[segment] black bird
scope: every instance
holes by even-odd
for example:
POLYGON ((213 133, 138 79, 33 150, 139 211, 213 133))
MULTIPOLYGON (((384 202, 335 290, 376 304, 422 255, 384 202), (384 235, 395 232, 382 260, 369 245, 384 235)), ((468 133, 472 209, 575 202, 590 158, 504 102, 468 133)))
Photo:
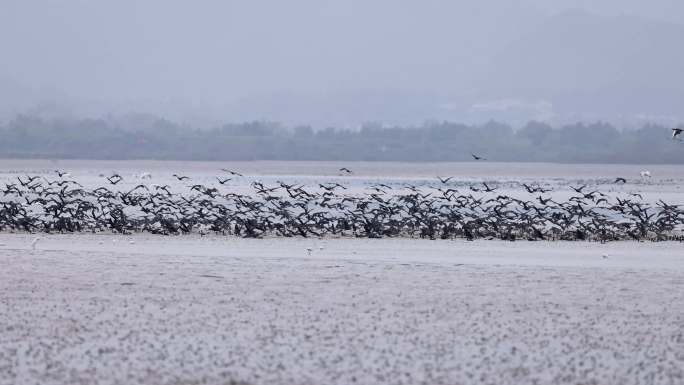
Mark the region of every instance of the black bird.
POLYGON ((614 182, 615 183, 625 183, 627 182, 625 178, 621 177, 617 177, 614 182))
POLYGON ((28 180, 28 183, 31 183, 37 179, 39 179, 39 176, 27 176, 28 180))
POLYGON ((216 178, 218 182, 222 185, 223 185, 229 181, 233 180, 231 179, 233 178, 227 178, 223 179, 216 177, 218 178, 216 178))
POLYGON ((115 185, 124 179, 118 174, 114 174, 111 176, 106 178, 109 182, 110 184, 115 185))
POLYGON ((552 190, 550 189, 544 189, 543 187, 537 186, 530 186, 524 183, 521 185, 530 193, 534 193, 538 192, 543 193, 549 192, 552 190))
POLYGON ((327 191, 331 192, 335 190, 337 188, 345 189, 347 188, 338 183, 330 183, 327 185, 319 184, 319 187, 327 191))
POLYGON ((180 176, 176 174, 171 175, 174 176, 177 180, 181 181, 185 180, 190 179, 189 177, 185 176, 180 176))
POLYGON ((492 192, 496 190, 496 188, 490 188, 485 181, 484 183, 483 181, 483 184, 485 188, 485 192, 492 192))
POLYGON ((471 153, 471 155, 474 159, 474 160, 478 161, 479 160, 488 160, 485 158, 471 153))
POLYGON ((551 203, 552 199, 550 198, 545 199, 541 196, 539 196, 538 199, 540 203, 544 206, 547 206, 550 201, 551 203))
POLYGON ((55 174, 56 172, 60 178, 64 176, 69 176, 71 175, 67 172, 66 171, 54 170, 55 174))
POLYGON ((680 128, 672 128, 672 138, 673 140, 677 139, 680 134, 684 131, 684 129, 680 128))
POLYGON ((441 183, 445 184, 449 182, 449 181, 454 178, 452 177, 442 178, 443 177, 437 176, 437 177, 441 183))
MULTIPOLYGON (((272 187, 258 181, 251 182, 254 193, 240 194, 235 192, 220 194, 217 188, 196 184, 183 193, 173 192, 169 186, 152 185, 153 191, 141 183, 129 191, 113 191, 105 187, 89 189, 69 180, 41 181, 34 177, 23 176, 15 183, 5 183, 0 202, 0 231, 47 232, 90 232, 111 231, 124 234, 139 232, 162 234, 214 233, 256 238, 268 236, 336 236, 377 238, 388 237, 415 237, 440 239, 563 240, 609 241, 614 240, 684 240, 684 210, 678 206, 659 201, 654 206, 636 193, 630 193, 630 199, 613 198, 598 191, 586 191, 586 186, 572 187, 578 194, 561 203, 540 195, 530 200, 521 200, 503 193, 491 198, 478 198, 469 193, 461 194, 456 190, 428 184, 420 187, 409 184, 390 192, 391 185, 373 184, 371 193, 359 192, 352 195, 341 194, 342 184, 323 183, 310 190, 306 186, 279 182, 272 187)), ((528 192, 546 192, 539 186, 522 184, 528 192)), ((490 192, 495 190, 485 182, 480 189, 470 186, 473 191, 490 192)), ((116 174, 107 178, 112 185, 118 183, 122 178, 116 174)))
POLYGON ((243 175, 239 173, 228 169, 222 168, 221 170, 235 176, 243 177, 243 175))
POLYGON ((586 183, 585 185, 579 186, 581 187, 576 187, 570 186, 572 190, 573 189, 576 192, 581 194, 583 189, 587 187, 586 183))
POLYGON ((352 172, 351 170, 345 167, 343 167, 339 169, 340 172, 344 172, 348 174, 351 174, 352 172))

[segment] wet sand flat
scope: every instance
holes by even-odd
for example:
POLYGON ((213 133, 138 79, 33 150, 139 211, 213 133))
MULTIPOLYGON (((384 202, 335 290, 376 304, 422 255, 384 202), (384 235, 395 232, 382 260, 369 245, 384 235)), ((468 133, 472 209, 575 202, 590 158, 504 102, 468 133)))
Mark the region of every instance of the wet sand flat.
POLYGON ((617 243, 477 242, 398 240, 324 240, 284 239, 249 240, 221 237, 180 237, 88 235, 45 236, 31 249, 32 235, 1 234, 0 243, 0 384, 227 384, 237 380, 252 384, 631 384, 684 384, 684 256, 681 243, 617 243))

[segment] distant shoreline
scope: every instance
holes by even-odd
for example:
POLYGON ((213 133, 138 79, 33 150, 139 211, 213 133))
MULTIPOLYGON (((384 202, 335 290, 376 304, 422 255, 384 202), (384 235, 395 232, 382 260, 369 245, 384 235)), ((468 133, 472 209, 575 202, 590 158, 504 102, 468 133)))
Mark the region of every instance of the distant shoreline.
POLYGON ((78 119, 70 120, 46 120, 36 117, 22 116, 0 127, 0 158, 17 158, 131 160, 253 161, 258 160, 283 161, 397 162, 416 163, 455 162, 509 162, 575 164, 684 164, 684 142, 674 139, 670 127, 650 125, 634 130, 619 130, 606 122, 582 123, 553 127, 545 123, 531 122, 519 129, 494 121, 479 125, 469 125, 445 121, 426 123, 421 126, 387 127, 380 125, 369 125, 353 131, 330 127, 323 130, 313 130, 310 126, 285 127, 277 123, 258 121, 224 125, 205 130, 193 129, 163 119, 133 120, 78 119))

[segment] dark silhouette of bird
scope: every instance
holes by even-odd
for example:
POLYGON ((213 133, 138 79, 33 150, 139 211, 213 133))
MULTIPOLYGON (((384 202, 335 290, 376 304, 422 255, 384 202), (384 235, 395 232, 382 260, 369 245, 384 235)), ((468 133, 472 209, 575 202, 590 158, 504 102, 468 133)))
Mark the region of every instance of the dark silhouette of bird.
POLYGON ((319 184, 319 187, 327 191, 331 192, 338 188, 344 189, 348 189, 342 185, 338 183, 330 183, 326 185, 322 184, 319 184))
POLYGON ((490 186, 488 186, 486 182, 483 182, 483 184, 485 188, 485 192, 492 192, 496 190, 496 188, 490 188, 490 186))
MULTIPOLYGON (((527 199, 504 192, 479 196, 440 185, 403 183, 399 189, 396 184, 374 183, 364 190, 349 194, 339 183, 323 183, 313 186, 278 181, 271 186, 259 181, 250 182, 252 191, 224 193, 217 188, 198 183, 188 186, 150 185, 139 184, 127 191, 100 186, 94 189, 82 186, 77 181, 24 175, 17 177, 18 183, 4 183, 0 205, 0 231, 19 231, 30 233, 114 232, 124 234, 139 232, 155 234, 222 234, 253 238, 273 236, 292 237, 416 237, 432 239, 570 240, 606 242, 616 240, 684 240, 684 211, 680 206, 659 200, 655 205, 633 191, 627 198, 613 197, 596 190, 587 192, 586 185, 572 188, 576 193, 566 201, 556 201, 542 195, 547 190, 533 184, 521 184, 528 193, 542 193, 527 199)), ((481 189, 469 184, 470 190, 490 193, 498 190, 483 181, 481 189)), ((122 177, 116 174, 106 178, 113 186, 121 181, 122 177)), ((217 181, 226 183, 230 178, 217 177, 217 181)))
POLYGON ((348 174, 352 174, 352 171, 349 169, 345 167, 341 167, 338 171, 343 172, 348 174))
POLYGON ((218 182, 222 185, 223 185, 229 181, 233 180, 231 179, 233 178, 227 178, 223 179, 216 177, 218 178, 216 178, 218 182))
POLYGON ((111 176, 106 178, 109 182, 110 184, 115 185, 124 179, 118 174, 117 175, 116 173, 111 176))
POLYGON ((625 178, 621 177, 617 177, 614 182, 615 183, 623 183, 623 184, 627 182, 625 178))
POLYGON ((574 190, 576 192, 582 194, 582 190, 588 186, 586 184, 578 187, 570 186, 570 188, 574 190))
POLYGON ((485 158, 471 153, 471 155, 474 159, 475 160, 477 161, 482 160, 488 160, 485 158))
POLYGON ((551 189, 544 189, 543 187, 537 186, 531 186, 524 183, 522 185, 528 192, 529 193, 535 193, 537 192, 544 193, 552 191, 551 189))
POLYGON ((19 176, 17 178, 22 186, 27 186, 32 183, 36 180, 40 178, 39 176, 27 176, 27 181, 23 183, 19 176))
POLYGON ((243 177, 243 175, 235 171, 230 170, 228 169, 222 168, 221 170, 230 174, 233 175, 240 177, 243 177))
POLYGON ((540 203, 544 206, 547 206, 549 202, 552 202, 552 199, 550 198, 545 199, 541 196, 539 196, 538 199, 540 203))
POLYGON ((672 138, 673 140, 678 139, 679 135, 684 131, 684 129, 680 128, 672 128, 672 138))
POLYGON ((180 176, 176 174, 171 175, 177 179, 177 180, 181 181, 191 179, 187 176, 180 176))
POLYGON ((453 179, 453 177, 441 178, 443 177, 437 176, 438 180, 443 184, 445 184, 449 182, 449 181, 453 179))

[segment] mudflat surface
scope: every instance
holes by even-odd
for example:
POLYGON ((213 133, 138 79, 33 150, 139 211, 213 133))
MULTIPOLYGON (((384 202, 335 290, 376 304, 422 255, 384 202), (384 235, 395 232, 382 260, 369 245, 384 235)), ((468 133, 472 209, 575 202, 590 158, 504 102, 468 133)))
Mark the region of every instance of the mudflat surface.
POLYGON ((31 243, 36 236, 0 233, 0 384, 226 384, 232 381, 261 384, 684 384, 684 247, 678 243, 577 243, 328 239, 324 240, 284 239, 248 240, 220 237, 179 237, 90 235, 42 236, 33 250, 31 243))

